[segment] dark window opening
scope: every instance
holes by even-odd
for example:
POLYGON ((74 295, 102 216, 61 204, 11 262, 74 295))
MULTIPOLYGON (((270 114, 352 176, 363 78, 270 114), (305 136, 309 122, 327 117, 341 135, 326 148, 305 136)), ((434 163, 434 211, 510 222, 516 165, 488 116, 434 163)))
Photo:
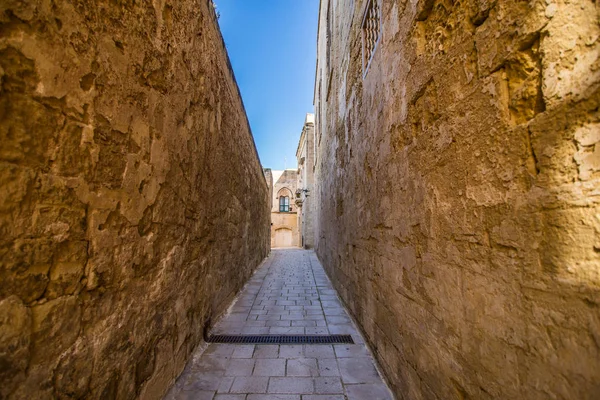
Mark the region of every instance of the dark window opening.
POLYGON ((381 11, 379 7, 379 0, 369 0, 366 7, 362 25, 362 42, 363 64, 363 77, 365 76, 372 60, 378 43, 380 39, 381 23, 381 11))
POLYGON ((290 210, 290 198, 287 196, 283 196, 279 198, 279 211, 282 212, 289 212, 290 210))

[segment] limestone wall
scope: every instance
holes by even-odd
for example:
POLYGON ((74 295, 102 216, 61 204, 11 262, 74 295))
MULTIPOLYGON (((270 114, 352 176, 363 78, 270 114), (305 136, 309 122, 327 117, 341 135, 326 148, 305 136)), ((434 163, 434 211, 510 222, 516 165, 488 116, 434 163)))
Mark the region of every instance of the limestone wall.
POLYGON ((273 177, 272 170, 269 168, 263 168, 263 172, 265 177, 265 179, 269 192, 269 210, 270 208, 271 210, 274 197, 273 194, 273 177))
POLYGON ((300 238, 300 245, 306 248, 314 248, 314 203, 313 199, 314 183, 314 114, 307 114, 305 122, 300 138, 298 149, 296 155, 298 163, 298 180, 297 187, 302 190, 299 197, 297 195, 295 202, 301 201, 301 207, 296 208, 300 214, 299 222, 300 238))
POLYGON ((84 398, 95 399, 159 399, 181 370, 194 347, 202 340, 204 330, 219 315, 268 252, 269 230, 268 191, 212 7, 208 1, 4 1, 0 5, 0 398, 15 399, 84 398))
POLYGON ((317 253, 343 299, 363 329, 399 399, 595 399, 600 391, 600 183, 599 2, 551 0, 509 1, 381 0, 382 35, 367 73, 363 79, 361 25, 366 1, 321 0, 315 110, 317 114, 317 253))

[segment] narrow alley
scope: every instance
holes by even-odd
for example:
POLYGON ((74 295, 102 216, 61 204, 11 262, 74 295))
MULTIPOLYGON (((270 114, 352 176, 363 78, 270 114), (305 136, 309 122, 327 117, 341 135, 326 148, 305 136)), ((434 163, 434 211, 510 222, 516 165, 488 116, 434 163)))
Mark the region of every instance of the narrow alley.
POLYGON ((208 344, 197 349, 177 382, 165 399, 224 400, 356 400, 360 399, 381 400, 393 399, 377 371, 373 359, 363 340, 339 300, 314 252, 300 249, 275 249, 259 268, 226 314, 213 329, 212 334, 225 335, 309 335, 350 334, 355 344, 281 345, 208 344))
POLYGON ((0 8, 0 400, 509 400, 600 400, 600 0, 307 0, 285 1, 241 0, 2 0, 0 8))

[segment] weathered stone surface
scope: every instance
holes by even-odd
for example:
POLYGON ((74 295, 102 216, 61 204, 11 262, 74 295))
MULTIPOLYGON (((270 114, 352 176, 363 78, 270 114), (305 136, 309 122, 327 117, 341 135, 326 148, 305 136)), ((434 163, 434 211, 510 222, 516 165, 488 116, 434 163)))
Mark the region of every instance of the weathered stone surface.
POLYGON ((440 399, 461 398, 594 399, 600 392, 600 239, 599 160, 600 84, 598 3, 593 1, 381 0, 382 33, 368 71, 363 75, 361 23, 368 0, 354 0, 352 8, 339 0, 321 1, 315 110, 317 114, 316 217, 317 252, 337 289, 363 329, 399 399, 440 399))
POLYGON ((0 330, 0 397, 10 399, 80 398, 101 399, 160 398, 179 373, 207 328, 228 304, 269 250, 269 193, 210 1, 144 2, 59 1, 55 2, 6 0, 0 4, 0 330))
POLYGON ((298 166, 298 181, 297 185, 299 191, 296 195, 295 203, 298 207, 299 219, 300 245, 305 248, 314 248, 315 241, 314 236, 314 220, 315 208, 313 192, 315 190, 314 179, 315 155, 315 141, 314 114, 308 113, 306 116, 304 125, 300 137, 296 155, 298 166))
POLYGON ((24 379, 30 356, 31 330, 31 311, 15 296, 11 296, 0 301, 0 378, 3 384, 0 390, 0 395, 4 398, 13 390, 16 385, 24 379))

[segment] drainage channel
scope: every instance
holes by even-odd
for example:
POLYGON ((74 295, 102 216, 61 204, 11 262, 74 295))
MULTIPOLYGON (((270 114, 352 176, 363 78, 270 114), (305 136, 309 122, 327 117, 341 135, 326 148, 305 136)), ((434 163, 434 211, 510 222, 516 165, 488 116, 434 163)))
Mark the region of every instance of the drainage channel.
POLYGON ((354 342, 351 335, 212 335, 208 337, 207 342, 211 343, 232 344, 354 344, 354 342))

